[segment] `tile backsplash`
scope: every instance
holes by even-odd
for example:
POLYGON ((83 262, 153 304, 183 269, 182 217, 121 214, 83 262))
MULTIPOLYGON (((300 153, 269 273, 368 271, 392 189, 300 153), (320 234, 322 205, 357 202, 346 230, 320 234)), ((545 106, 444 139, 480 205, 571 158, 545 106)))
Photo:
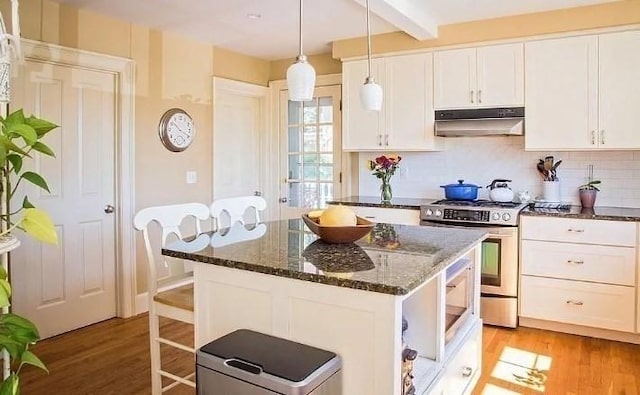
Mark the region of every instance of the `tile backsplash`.
MULTIPOLYGON (((464 179, 468 183, 484 186, 488 185, 493 179, 502 178, 513 180, 511 187, 517 193, 523 190, 528 190, 532 197, 540 196, 542 191, 541 177, 535 168, 539 159, 552 154, 556 161, 562 160, 557 173, 561 183, 561 199, 579 205, 577 187, 586 182, 588 165, 594 165, 594 178, 602 181, 601 190, 598 194, 596 206, 640 207, 640 151, 593 151, 571 152, 528 152, 524 150, 524 137, 495 137, 449 138, 445 139, 445 150, 440 152, 398 152, 402 157, 401 170, 394 175, 391 182, 394 196, 403 197, 436 198, 445 197, 441 185, 454 183, 459 179, 464 179)), ((380 181, 369 172, 366 167, 367 160, 375 158, 380 153, 367 152, 358 154, 359 172, 359 195, 379 195, 380 181)), ((479 190, 479 198, 488 198, 488 189, 479 190)))

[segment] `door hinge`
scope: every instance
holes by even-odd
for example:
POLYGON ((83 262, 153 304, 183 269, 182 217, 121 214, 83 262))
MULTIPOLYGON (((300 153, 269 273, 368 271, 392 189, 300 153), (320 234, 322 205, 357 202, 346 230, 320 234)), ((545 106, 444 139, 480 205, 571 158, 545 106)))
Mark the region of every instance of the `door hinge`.
POLYGON ((339 183, 342 183, 342 172, 340 172, 339 175, 339 183))
POLYGON ((339 104, 339 111, 342 111, 343 106, 342 101, 342 99, 340 99, 339 104))

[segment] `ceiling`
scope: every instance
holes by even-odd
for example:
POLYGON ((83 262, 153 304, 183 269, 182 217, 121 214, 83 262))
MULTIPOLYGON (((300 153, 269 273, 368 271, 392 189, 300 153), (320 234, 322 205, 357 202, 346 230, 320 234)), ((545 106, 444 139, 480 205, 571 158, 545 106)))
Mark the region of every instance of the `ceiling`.
MULTIPOLYGON (((162 30, 173 32, 238 52, 270 60, 293 57, 298 54, 298 0, 54 0, 80 8, 162 30), (248 14, 257 14, 260 18, 249 18, 248 14)), ((373 34, 402 30, 416 36, 409 26, 420 26, 428 23, 432 29, 423 31, 436 32, 438 26, 452 23, 608 2, 612 0, 392 0, 371 0, 372 7, 371 25, 373 34)), ((331 51, 331 42, 336 40, 364 36, 366 32, 364 0, 307 0, 304 4, 304 54, 326 53, 331 51)))

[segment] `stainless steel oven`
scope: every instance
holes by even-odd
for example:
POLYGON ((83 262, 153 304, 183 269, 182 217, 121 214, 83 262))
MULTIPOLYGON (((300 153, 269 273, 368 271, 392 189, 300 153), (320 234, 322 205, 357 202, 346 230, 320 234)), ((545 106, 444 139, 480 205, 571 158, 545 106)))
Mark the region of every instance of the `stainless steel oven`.
POLYGON ((421 211, 422 224, 436 223, 441 226, 467 228, 472 227, 481 227, 489 233, 488 238, 482 243, 481 278, 481 307, 480 314, 484 323, 513 328, 517 327, 518 271, 519 254, 518 249, 518 229, 517 225, 519 212, 524 206, 516 203, 501 206, 497 203, 484 201, 464 202, 439 201, 423 207, 421 211))

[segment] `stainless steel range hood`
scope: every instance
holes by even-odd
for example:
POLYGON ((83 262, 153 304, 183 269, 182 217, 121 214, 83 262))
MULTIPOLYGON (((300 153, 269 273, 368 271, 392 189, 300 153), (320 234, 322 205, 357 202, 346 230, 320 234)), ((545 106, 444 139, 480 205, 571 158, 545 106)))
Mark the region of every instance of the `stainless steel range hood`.
POLYGON ((524 107, 516 107, 514 108, 498 108, 476 109, 454 110, 439 110, 435 111, 435 132, 436 136, 447 137, 467 137, 484 136, 507 135, 524 135, 524 107))

